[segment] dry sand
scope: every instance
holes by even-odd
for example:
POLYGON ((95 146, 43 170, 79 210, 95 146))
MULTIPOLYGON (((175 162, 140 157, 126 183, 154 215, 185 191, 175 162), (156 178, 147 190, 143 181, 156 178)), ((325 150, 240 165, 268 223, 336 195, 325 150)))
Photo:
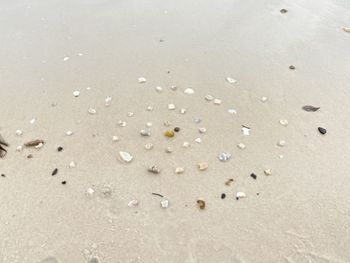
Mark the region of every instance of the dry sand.
POLYGON ((0 263, 54 263, 107 262, 241 262, 350 262, 350 174, 349 161, 350 35, 341 28, 350 26, 348 1, 324 0, 307 1, 247 0, 198 1, 190 0, 130 0, 126 1, 96 0, 17 1, 1 0, 0 5, 0 132, 10 144, 7 156, 0 160, 0 188, 0 263), (25 149, 18 153, 15 147, 38 137, 46 141, 43 149, 25 149), (163 136, 165 119, 180 127, 181 131, 170 141, 163 136), (121 164, 116 158, 119 151, 130 151, 135 157, 130 164, 121 164), (138 132, 145 127, 145 122, 153 122, 151 138, 141 137, 138 132), (160 207, 161 198, 151 192, 162 193, 171 202, 168 210, 160 207), (232 152, 232 158, 223 164, 216 158, 220 152, 232 152), (222 100, 221 106, 203 100, 207 93, 222 100), (147 167, 154 164, 162 168, 161 175, 147 173, 147 167), (318 112, 304 112, 301 107, 307 104, 321 106, 318 112), (197 162, 208 162, 208 171, 200 172, 196 166, 197 162), (241 124, 251 127, 251 136, 242 136, 241 124), (206 210, 199 210, 196 202, 199 197, 206 201, 206 210), (185 173, 176 176, 174 169, 178 166, 186 167, 185 173), (235 194, 239 191, 246 193, 247 198, 236 201, 235 194), (138 199, 139 207, 129 208, 128 201, 138 199), (142 147, 148 142, 154 143, 154 149, 147 151, 142 147), (327 128, 328 133, 322 136, 316 129, 320 126, 327 128), (113 97, 110 108, 104 106, 106 96, 113 97), (187 96, 183 91, 190 86, 196 93, 187 96), (178 108, 171 112, 167 109, 168 103, 174 103, 178 108), (112 190, 111 196, 101 193, 108 185, 112 190), (224 80, 228 76, 238 80, 232 85, 224 80), (147 78, 147 83, 139 84, 136 79, 143 76, 147 78), (169 154, 163 149, 171 144, 175 151, 169 154), (276 145, 279 140, 285 140, 288 144, 282 148, 276 145), (94 196, 86 197, 88 187, 95 190, 94 196), (289 121, 287 128, 278 123, 281 118, 289 121), (90 106, 98 111, 94 116, 87 113, 90 106), (192 146, 186 149, 181 146, 184 141, 190 141, 192 146), (198 127, 207 127, 207 134, 198 133, 198 127), (226 111, 233 106, 238 115, 231 115, 226 111), (128 122, 126 127, 117 126, 119 119, 128 122), (223 184, 229 178, 235 179, 230 187, 223 184), (246 150, 237 149, 237 143, 245 143, 246 150), (272 176, 263 175, 266 168, 272 169, 272 176), (156 85, 164 88, 162 94, 155 91, 156 85), (195 116, 203 120, 199 125, 193 122, 195 116), (112 142, 112 135, 119 136, 120 142, 112 142), (59 169, 57 176, 50 176, 55 167, 59 169), (259 100, 262 96, 270 98, 265 104, 259 100), (22 136, 15 136, 16 129, 24 131, 22 136), (72 94, 76 89, 81 92, 77 99, 72 94), (186 114, 179 114, 179 108, 187 108, 186 114), (256 181, 249 176, 253 171, 258 176, 256 181), (203 141, 200 145, 192 140, 201 137, 203 141), (151 113, 145 109, 148 105, 155 107, 151 113), (171 91, 171 85, 178 85, 178 91, 171 91), (64 134, 69 130, 75 132, 71 137, 64 134), (280 13, 281 8, 289 9, 285 15, 280 13), (69 169, 71 160, 78 165, 69 169), (134 117, 128 117, 127 112, 134 112, 134 117), (291 64, 296 66, 295 70, 288 69, 291 64), (57 153, 58 145, 65 149, 57 153), (33 159, 25 158, 31 152, 33 159), (219 198, 225 192, 226 199, 219 198))

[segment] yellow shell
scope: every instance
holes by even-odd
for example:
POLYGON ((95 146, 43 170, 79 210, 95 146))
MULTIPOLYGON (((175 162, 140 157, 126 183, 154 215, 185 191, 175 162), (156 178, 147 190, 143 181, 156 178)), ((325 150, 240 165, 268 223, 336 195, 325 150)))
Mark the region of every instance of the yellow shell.
POLYGON ((170 130, 168 130, 164 132, 164 134, 165 136, 171 138, 169 137, 174 137, 174 131, 170 130))

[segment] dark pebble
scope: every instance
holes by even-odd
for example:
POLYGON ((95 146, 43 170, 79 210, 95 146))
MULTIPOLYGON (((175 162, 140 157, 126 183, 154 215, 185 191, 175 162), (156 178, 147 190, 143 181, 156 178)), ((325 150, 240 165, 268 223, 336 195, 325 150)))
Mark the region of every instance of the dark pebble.
POLYGON ((283 13, 287 13, 289 11, 286 9, 281 9, 280 12, 283 13))
POLYGON ((226 194, 224 193, 221 194, 221 199, 225 199, 226 198, 226 194))
POLYGON ((29 159, 33 158, 33 156, 34 155, 30 154, 26 157, 29 159))
POLYGON ((318 126, 318 130, 322 135, 323 133, 323 135, 327 133, 327 130, 325 128, 319 127, 318 126))
POLYGON ((61 184, 64 185, 68 182, 65 181, 62 181, 61 184))
POLYGON ((175 127, 174 130, 175 132, 179 132, 180 130, 180 128, 179 127, 175 127))
POLYGON ((257 175, 253 173, 251 173, 250 175, 255 181, 257 179, 257 175))
POLYGON ((6 177, 6 175, 5 174, 1 174, 1 177, 6 177))
POLYGON ((294 70, 295 70, 295 66, 291 65, 290 64, 289 69, 294 70))
POLYGON ((52 173, 52 176, 54 176, 58 173, 58 169, 56 168, 55 168, 52 173))
POLYGON ((58 147, 57 150, 59 152, 61 152, 63 149, 63 147, 58 147))

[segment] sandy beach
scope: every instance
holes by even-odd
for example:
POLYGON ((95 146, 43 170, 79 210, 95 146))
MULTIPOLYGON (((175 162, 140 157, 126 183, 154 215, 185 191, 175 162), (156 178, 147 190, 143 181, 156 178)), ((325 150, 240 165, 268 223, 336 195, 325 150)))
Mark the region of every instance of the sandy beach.
POLYGON ((1 0, 0 6, 0 134, 7 143, 0 161, 0 263, 124 263, 129 262, 220 263, 343 263, 350 262, 350 144, 350 88, 350 2, 343 0, 295 1, 265 0, 201 0, 137 0, 120 1, 104 0, 1 0), (126 152, 134 157, 131 162, 120 161, 120 152, 126 152), (37 139, 43 140, 32 147, 24 144, 37 139), (313 111, 303 110, 304 105, 318 107, 313 111), (199 170, 198 163, 208 167, 199 170))

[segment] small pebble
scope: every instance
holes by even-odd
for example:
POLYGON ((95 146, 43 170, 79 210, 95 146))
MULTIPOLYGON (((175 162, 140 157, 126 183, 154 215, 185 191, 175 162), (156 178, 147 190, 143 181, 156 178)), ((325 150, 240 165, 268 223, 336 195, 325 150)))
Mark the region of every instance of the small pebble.
POLYGON ((165 149, 166 153, 172 153, 174 150, 172 146, 169 146, 165 149))
POLYGON ((175 85, 173 85, 169 88, 171 88, 171 90, 176 91, 178 87, 175 85))
POLYGON ((76 167, 76 163, 73 161, 72 160, 69 164, 69 168, 75 168, 76 167))
POLYGON ((197 164, 199 170, 202 171, 209 169, 208 168, 208 163, 204 162, 201 162, 197 164))
POLYGON ((153 165, 148 168, 148 172, 156 174, 159 174, 161 171, 162 170, 155 165, 153 165))
POLYGON ((199 123, 202 121, 201 118, 196 117, 196 119, 195 117, 193 121, 198 124, 199 123))
POLYGON ((29 159, 33 158, 33 156, 34 155, 30 154, 28 155, 27 156, 28 160, 29 159))
POLYGON ((151 150, 153 148, 153 144, 152 143, 149 143, 145 144, 144 148, 147 150, 151 150))
POLYGON ((34 124, 36 122, 36 118, 32 118, 34 119, 30 120, 30 124, 34 124))
POLYGON ((222 162, 228 161, 231 157, 231 154, 229 153, 221 153, 218 155, 218 159, 222 162))
POLYGON ((1 174, 1 177, 6 177, 6 175, 5 174, 1 174))
POLYGON ((175 127, 174 130, 175 132, 179 132, 180 130, 180 128, 179 127, 175 127))
POLYGON ((163 90, 163 88, 159 86, 158 86, 154 89, 159 93, 161 93, 163 90))
POLYGON ((55 168, 52 173, 51 175, 54 176, 58 173, 58 169, 56 168, 55 168))
POLYGON ((228 113, 232 115, 236 115, 237 113, 237 111, 235 109, 231 108, 232 109, 228 109, 228 113))
POLYGON ((264 172, 265 175, 268 176, 272 175, 272 173, 271 169, 265 169, 264 172))
POLYGON ((294 65, 290 65, 289 68, 291 70, 295 70, 295 66, 294 65))
POLYGON ((85 195, 88 197, 92 197, 94 195, 95 191, 93 188, 88 188, 86 191, 85 195))
POLYGON ((63 61, 67 61, 71 58, 67 56, 63 58, 63 61))
POLYGON ((233 84, 237 82, 238 81, 230 77, 226 77, 226 81, 231 84, 233 84))
POLYGON ((73 94, 74 97, 79 97, 80 93, 80 91, 74 91, 73 94))
POLYGON ((24 146, 20 145, 16 147, 16 151, 21 152, 23 148, 23 147, 24 146))
POLYGON ((127 163, 131 162, 133 160, 133 156, 129 153, 128 152, 120 151, 119 154, 120 160, 121 160, 127 163))
POLYGON ((264 96, 262 97, 261 98, 261 102, 267 102, 268 100, 268 98, 264 96))
POLYGON ((119 120, 118 123, 119 126, 122 127, 126 127, 126 125, 127 125, 125 121, 119 120))
POLYGON ((281 140, 276 144, 280 147, 284 147, 286 145, 286 141, 282 140, 281 140))
POLYGON ((181 108, 180 111, 181 114, 185 114, 187 110, 183 108, 181 108))
POLYGON ((247 195, 243 192, 237 192, 236 195, 236 199, 238 200, 242 198, 245 198, 246 196, 247 195))
POLYGON ((168 109, 170 110, 174 110, 176 108, 174 104, 168 104, 168 109))
POLYGON ((345 32, 350 33, 350 27, 343 27, 343 29, 345 32))
POLYGON ((250 134, 250 130, 252 130, 248 127, 242 125, 242 129, 241 129, 243 133, 244 136, 249 136, 250 134))
POLYGON ((205 209, 206 205, 205 201, 200 199, 198 201, 197 199, 197 204, 200 209, 203 210, 205 209))
POLYGON ((190 143, 186 141, 183 143, 183 147, 186 148, 190 147, 190 143))
POLYGON ((146 127, 150 128, 150 126, 151 128, 153 124, 151 122, 147 122, 146 125, 146 127))
POLYGON ((138 80, 139 83, 145 83, 147 81, 145 77, 139 77, 138 80))
POLYGON ((279 121, 281 125, 286 126, 288 125, 288 121, 284 119, 283 119, 279 121))
POLYGON ((219 105, 223 102, 221 100, 216 98, 215 100, 214 98, 214 103, 215 105, 219 105))
POLYGON ((286 9, 281 9, 280 12, 284 14, 288 12, 288 10, 286 9))
POLYGON ((40 142, 42 143, 37 144, 39 145, 33 146, 37 149, 39 149, 43 147, 44 145, 44 143, 40 142))
POLYGON ((327 130, 325 128, 319 127, 318 126, 318 131, 323 135, 327 133, 327 130))
POLYGON ((147 111, 153 111, 153 107, 151 106, 147 106, 146 110, 147 108, 147 111))
POLYGON ((16 130, 15 134, 18 136, 20 136, 24 133, 20 130, 16 130))
POLYGON ((74 133, 73 132, 69 130, 70 131, 66 131, 66 135, 69 136, 70 136, 74 133))
POLYGON ((137 200, 131 200, 130 202, 129 200, 128 206, 131 207, 137 207, 139 205, 139 201, 137 200))
POLYGON ((179 167, 175 168, 175 173, 177 174, 181 174, 185 172, 185 169, 182 167, 179 167))
POLYGON ((226 198, 226 194, 224 193, 221 194, 221 199, 225 199, 226 198))
POLYGON ((151 131, 150 130, 142 129, 141 131, 140 129, 140 134, 143 136, 147 137, 151 136, 151 131))
POLYGON ((128 112, 127 115, 129 117, 133 117, 134 115, 134 113, 132 112, 128 112))
POLYGON ((205 98, 205 100, 210 101, 214 100, 214 97, 211 95, 206 95, 205 98))
POLYGON ((169 201, 167 200, 162 200, 160 203, 162 208, 166 209, 166 207, 167 209, 169 205, 169 201))
POLYGON ((173 124, 169 121, 165 121, 163 122, 164 126, 168 127, 172 125, 173 124))
POLYGON ((164 136, 169 137, 169 138, 174 137, 175 133, 174 135, 174 131, 170 130, 166 130, 168 131, 165 131, 164 136))
POLYGON ((200 138, 196 138, 194 141, 197 143, 202 143, 202 139, 200 138))
POLYGON ((92 108, 89 108, 88 113, 92 115, 96 114, 97 110, 96 112, 96 109, 92 108))
POLYGON ((61 184, 64 185, 68 182, 65 181, 62 181, 61 184))
POLYGON ((205 127, 201 127, 198 129, 200 133, 206 133, 207 129, 205 127))
POLYGON ((194 94, 194 90, 190 88, 186 88, 188 89, 185 89, 184 93, 189 95, 194 94))
POLYGON ((63 150, 63 146, 62 148, 61 146, 57 148, 57 151, 60 152, 63 150))
POLYGON ((119 137, 117 136, 113 136, 112 139, 113 142, 115 142, 119 141, 119 137))
POLYGON ((243 150, 244 149, 246 148, 245 144, 241 143, 237 144, 237 147, 243 150))
POLYGON ((250 176, 251 177, 255 180, 257 179, 257 175, 253 173, 251 173, 250 176))
POLYGON ((105 198, 109 198, 111 197, 113 193, 113 189, 112 186, 111 186, 107 184, 106 185, 105 184, 101 190, 101 197, 105 198))
POLYGON ((231 183, 235 180, 231 178, 229 179, 225 182, 225 185, 230 186, 231 184, 231 183))

